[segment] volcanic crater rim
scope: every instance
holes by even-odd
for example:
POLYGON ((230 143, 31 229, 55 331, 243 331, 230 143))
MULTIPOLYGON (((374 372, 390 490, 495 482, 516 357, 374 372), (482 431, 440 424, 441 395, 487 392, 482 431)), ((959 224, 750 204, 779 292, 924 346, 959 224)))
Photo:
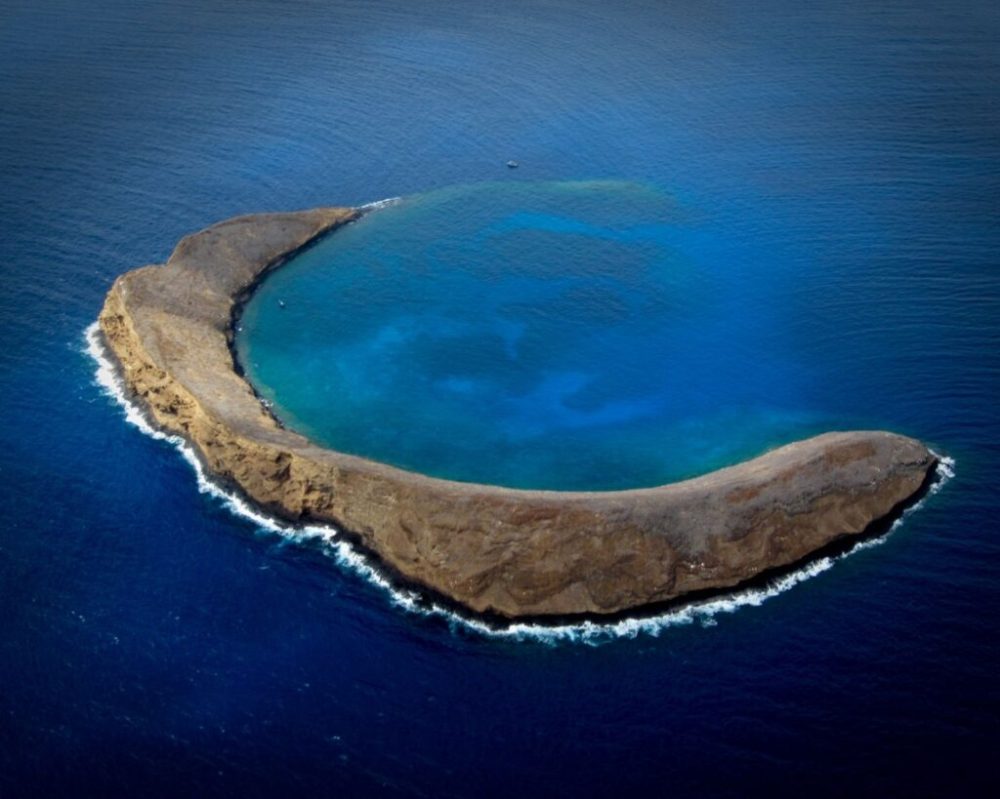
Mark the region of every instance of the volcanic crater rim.
POLYGON ((109 351, 118 362, 126 386, 160 428, 186 438, 213 477, 234 485, 264 511, 293 522, 322 521, 350 531, 395 574, 476 613, 506 619, 613 617, 693 596, 734 588, 770 571, 793 565, 841 539, 862 535, 923 490, 938 459, 917 440, 879 430, 829 433, 789 444, 747 461, 688 480, 655 487, 601 492, 515 489, 435 478, 324 448, 279 423, 244 376, 231 344, 240 309, 264 276, 328 232, 359 217, 365 209, 336 207, 239 217, 183 238, 165 265, 141 267, 117 278, 98 319, 109 351))

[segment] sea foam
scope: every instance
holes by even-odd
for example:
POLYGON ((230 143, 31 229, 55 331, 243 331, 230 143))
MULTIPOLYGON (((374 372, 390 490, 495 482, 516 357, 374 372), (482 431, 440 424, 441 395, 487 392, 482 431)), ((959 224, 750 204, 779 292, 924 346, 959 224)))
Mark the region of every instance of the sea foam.
POLYGON ((130 399, 124 384, 104 345, 98 323, 94 322, 85 331, 85 351, 96 363, 95 384, 122 408, 126 421, 151 438, 170 442, 195 472, 198 490, 214 498, 235 515, 251 522, 257 529, 281 536, 291 541, 317 543, 342 567, 355 573, 384 592, 391 604, 411 613, 444 621, 453 632, 464 631, 492 638, 548 643, 569 642, 596 644, 619 638, 635 638, 641 634, 655 636, 672 627, 697 624, 707 627, 717 624, 716 617, 747 607, 755 607, 828 570, 838 561, 858 552, 881 545, 917 510, 955 476, 956 461, 952 458, 939 455, 936 478, 925 496, 905 510, 884 534, 858 542, 841 554, 820 557, 761 586, 746 588, 677 607, 656 615, 622 619, 609 622, 585 621, 562 624, 514 623, 501 627, 467 616, 428 600, 417 591, 401 588, 388 579, 373 559, 353 546, 332 524, 289 525, 262 513, 238 495, 225 490, 208 476, 198 455, 184 438, 156 429, 138 405, 130 399))
POLYGON ((358 207, 362 211, 366 212, 373 211, 396 205, 403 201, 402 197, 396 196, 398 197, 392 197, 367 203, 358 207))

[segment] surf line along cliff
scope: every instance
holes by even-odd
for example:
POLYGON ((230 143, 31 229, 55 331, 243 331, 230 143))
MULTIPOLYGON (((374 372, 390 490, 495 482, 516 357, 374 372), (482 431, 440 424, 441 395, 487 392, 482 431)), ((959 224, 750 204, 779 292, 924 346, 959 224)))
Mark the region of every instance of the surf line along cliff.
POLYGON ((507 618, 619 614, 710 590, 731 588, 775 568, 790 566, 843 537, 861 534, 894 515, 931 481, 936 457, 917 440, 890 433, 871 431, 829 433, 782 447, 752 460, 690 480, 653 488, 606 492, 565 492, 518 490, 438 479, 323 448, 281 426, 261 404, 235 361, 231 347, 235 316, 262 276, 317 237, 357 218, 362 211, 348 208, 322 208, 300 212, 251 215, 226 221, 181 239, 166 264, 141 267, 120 276, 109 290, 99 321, 106 348, 118 364, 125 386, 157 425, 188 440, 212 475, 246 495, 265 511, 292 522, 331 522, 380 559, 389 573, 476 612, 507 618))

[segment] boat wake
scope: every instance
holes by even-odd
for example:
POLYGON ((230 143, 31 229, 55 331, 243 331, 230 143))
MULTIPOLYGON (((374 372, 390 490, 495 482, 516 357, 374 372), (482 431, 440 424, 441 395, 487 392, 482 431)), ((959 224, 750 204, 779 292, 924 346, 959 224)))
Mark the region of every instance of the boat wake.
MULTIPOLYGON (((85 330, 85 352, 96 362, 95 383, 122 408, 127 421, 151 438, 172 443, 194 471, 199 491, 216 499, 232 513, 249 521, 258 528, 297 542, 315 542, 341 566, 352 571, 385 592, 392 604, 408 612, 444 621, 454 633, 463 631, 493 638, 549 643, 572 642, 595 644, 619 638, 634 638, 642 634, 655 636, 672 627, 695 624, 714 626, 718 616, 732 613, 744 607, 755 607, 828 570, 837 562, 857 552, 881 545, 917 510, 955 476, 955 460, 939 455, 936 478, 925 495, 902 513, 885 533, 859 542, 840 554, 820 557, 759 587, 745 588, 671 609, 656 615, 622 619, 609 622, 585 621, 561 624, 519 623, 498 627, 430 601, 419 592, 399 587, 387 578, 373 559, 356 548, 332 525, 289 525, 263 514, 239 496, 224 489, 210 479, 196 453, 184 438, 160 431, 150 423, 141 409, 128 396, 124 385, 105 348, 97 322, 85 330)), ((370 205, 379 206, 396 202, 394 198, 370 205)))

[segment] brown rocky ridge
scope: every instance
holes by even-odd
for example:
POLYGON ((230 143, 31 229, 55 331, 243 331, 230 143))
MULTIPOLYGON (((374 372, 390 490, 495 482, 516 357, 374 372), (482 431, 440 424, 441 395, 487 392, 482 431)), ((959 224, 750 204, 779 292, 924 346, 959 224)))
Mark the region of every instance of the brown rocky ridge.
POLYGON ((300 212, 253 215, 225 221, 182 239, 166 264, 141 267, 118 277, 108 294, 99 321, 105 346, 118 365, 127 388, 157 426, 188 440, 214 478, 242 493, 267 512, 293 522, 330 522, 375 556, 392 576, 471 610, 503 618, 618 615, 711 590, 731 588, 770 571, 795 564, 837 541, 862 534, 895 515, 931 481, 937 458, 919 441, 887 432, 836 432, 787 445, 752 460, 696 478, 654 488, 604 492, 566 492, 519 490, 438 479, 323 448, 277 423, 245 380, 231 350, 234 317, 263 274, 324 233, 355 219, 362 211, 346 208, 323 208, 300 212))

